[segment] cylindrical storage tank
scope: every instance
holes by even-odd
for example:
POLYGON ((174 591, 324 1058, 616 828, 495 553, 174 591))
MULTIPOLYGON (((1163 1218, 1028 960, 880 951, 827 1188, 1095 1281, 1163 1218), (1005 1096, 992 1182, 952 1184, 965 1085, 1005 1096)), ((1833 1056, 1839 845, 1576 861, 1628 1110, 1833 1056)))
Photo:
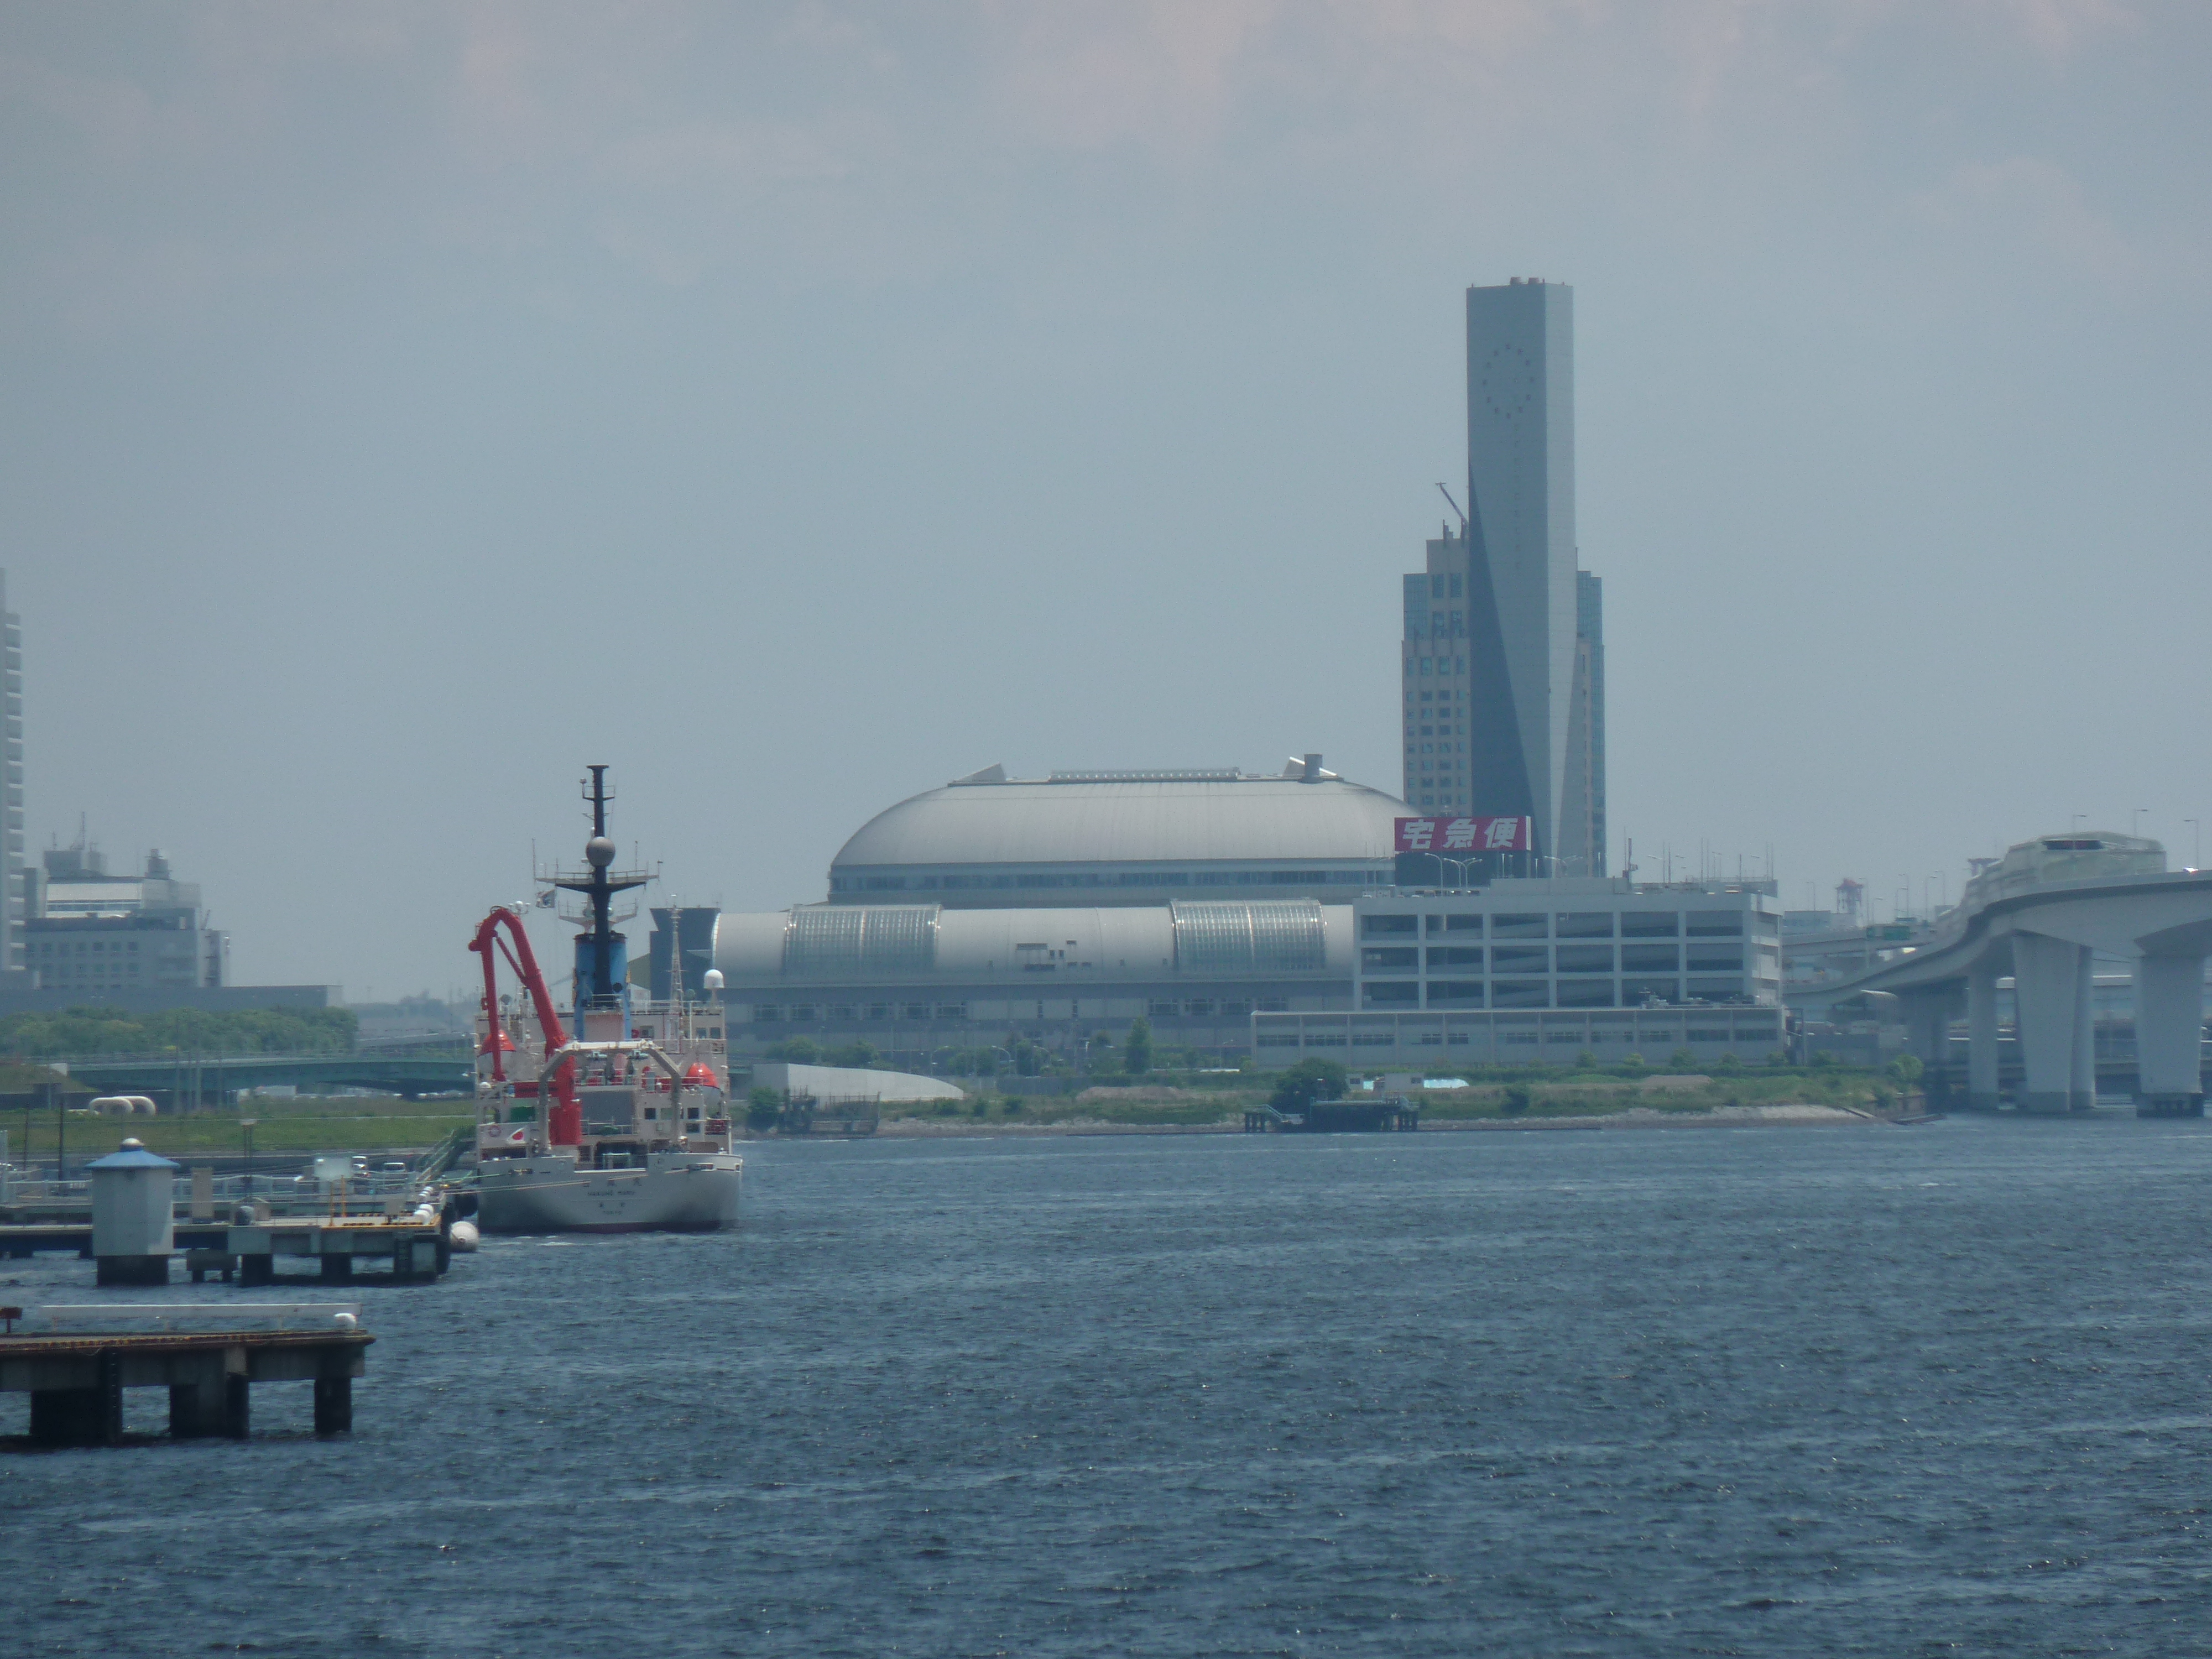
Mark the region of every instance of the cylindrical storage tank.
POLYGON ((179 1165, 149 1152, 136 1139, 125 1139, 120 1150, 86 1166, 92 1190, 92 1243, 99 1285, 167 1285, 173 1245, 173 1177, 179 1165))

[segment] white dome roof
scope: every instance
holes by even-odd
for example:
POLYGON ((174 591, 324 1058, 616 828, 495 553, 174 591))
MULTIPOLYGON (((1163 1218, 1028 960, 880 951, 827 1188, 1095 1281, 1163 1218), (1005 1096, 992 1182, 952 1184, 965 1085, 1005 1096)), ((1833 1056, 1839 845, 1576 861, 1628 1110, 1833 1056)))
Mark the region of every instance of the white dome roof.
POLYGON ((1224 774, 1201 778, 1145 777, 1098 781, 963 782, 933 790, 890 807, 855 832, 835 857, 831 872, 946 866, 1249 864, 1289 866, 1387 860, 1395 854, 1395 819, 1413 810, 1379 790, 1332 777, 1316 781, 1224 774))

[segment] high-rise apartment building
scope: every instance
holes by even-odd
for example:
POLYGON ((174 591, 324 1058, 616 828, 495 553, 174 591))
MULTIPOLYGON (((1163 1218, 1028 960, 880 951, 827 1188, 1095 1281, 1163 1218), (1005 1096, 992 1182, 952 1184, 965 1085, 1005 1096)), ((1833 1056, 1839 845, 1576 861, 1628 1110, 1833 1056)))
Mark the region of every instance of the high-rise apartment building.
POLYGON ((1406 800, 1437 813, 1522 816, 1534 820, 1534 850, 1559 874, 1603 874, 1606 864, 1601 583, 1578 569, 1574 527, 1571 289, 1564 284, 1516 279, 1504 286, 1470 288, 1467 295, 1468 459, 1467 523, 1428 543, 1425 569, 1404 577, 1403 716, 1406 800))
POLYGON ((25 915, 25 817, 22 732, 21 637, 19 617, 6 606, 5 571, 0 569, 0 976, 22 969, 21 924, 25 915))

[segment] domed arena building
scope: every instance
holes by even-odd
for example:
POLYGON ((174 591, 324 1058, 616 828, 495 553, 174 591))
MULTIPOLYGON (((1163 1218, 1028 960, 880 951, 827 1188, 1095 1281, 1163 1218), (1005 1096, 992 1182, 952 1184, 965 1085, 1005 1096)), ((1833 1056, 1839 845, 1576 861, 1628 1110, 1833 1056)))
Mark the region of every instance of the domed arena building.
POLYGON ((1273 775, 1223 770, 1059 772, 1043 779, 1011 779, 996 766, 894 805, 858 830, 831 861, 826 900, 768 914, 720 915, 711 959, 722 975, 732 1054, 751 1054, 802 1034, 828 1047, 865 1039, 900 1064, 923 1065, 937 1052, 1004 1043, 1011 1034, 1066 1049, 1107 1033, 1118 1042, 1139 1016, 1149 1019, 1158 1042, 1238 1057, 1250 1046, 1252 1013, 1349 1010, 1353 981, 1352 900, 1393 880, 1395 819, 1413 811, 1395 797, 1330 774, 1310 754, 1273 775))

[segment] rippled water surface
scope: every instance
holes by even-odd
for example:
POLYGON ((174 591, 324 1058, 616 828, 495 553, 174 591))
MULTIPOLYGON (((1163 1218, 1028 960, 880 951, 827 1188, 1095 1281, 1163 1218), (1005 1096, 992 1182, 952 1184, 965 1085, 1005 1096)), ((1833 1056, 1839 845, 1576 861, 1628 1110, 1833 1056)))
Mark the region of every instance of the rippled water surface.
MULTIPOLYGON (((492 1241, 435 1288, 361 1289, 374 1345, 349 1439, 314 1441, 304 1384, 257 1389, 254 1440, 0 1455, 0 1651, 28 1655, 2188 1655, 2212 1647, 2212 1417, 2206 1125, 1954 1121, 1916 1128, 778 1144, 750 1147, 744 1227, 725 1237, 492 1241)), ((9 1300, 91 1300, 88 1263, 0 1263, 9 1300)), ((164 1399, 135 1393, 131 1425, 158 1429, 164 1399)), ((18 1395, 0 1402, 0 1432, 22 1431, 18 1395)))

